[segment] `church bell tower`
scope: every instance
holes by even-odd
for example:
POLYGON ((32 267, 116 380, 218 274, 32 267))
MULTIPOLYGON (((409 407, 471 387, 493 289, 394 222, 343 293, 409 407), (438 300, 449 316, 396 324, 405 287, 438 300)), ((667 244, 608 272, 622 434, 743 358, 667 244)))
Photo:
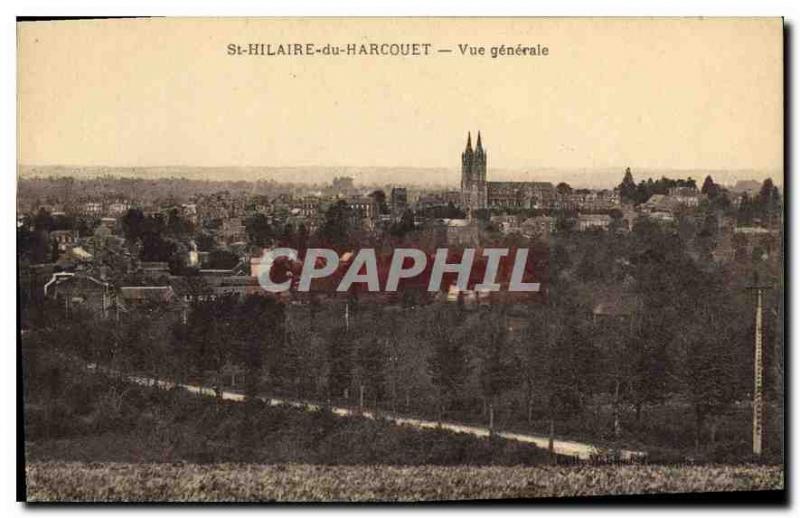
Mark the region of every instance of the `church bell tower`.
POLYGON ((462 154, 461 194, 463 207, 471 217, 473 211, 479 209, 483 209, 487 207, 487 186, 486 175, 487 155, 482 145, 481 134, 478 132, 475 150, 472 149, 471 133, 468 133, 466 148, 462 154))

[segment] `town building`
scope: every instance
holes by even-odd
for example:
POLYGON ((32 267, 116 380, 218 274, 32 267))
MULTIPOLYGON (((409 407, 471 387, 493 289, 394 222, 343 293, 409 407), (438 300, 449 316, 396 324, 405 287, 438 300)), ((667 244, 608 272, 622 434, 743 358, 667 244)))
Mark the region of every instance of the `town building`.
POLYGON ((680 187, 676 187, 669 189, 668 194, 673 199, 680 205, 688 207, 698 207, 700 200, 700 194, 696 187, 688 186, 684 186, 680 187))
POLYGON ((82 273, 66 272, 56 272, 44 286, 44 293, 45 297, 56 300, 59 306, 63 308, 65 316, 69 316, 77 311, 86 311, 91 314, 103 318, 107 317, 114 303, 114 295, 111 285, 94 277, 82 273))
POLYGON ((86 215, 97 216, 103 214, 103 205, 101 202, 93 201, 83 203, 81 207, 81 212, 86 215))
POLYGON ((461 219, 445 219, 444 223, 446 227, 446 239, 448 245, 475 246, 479 245, 479 232, 477 223, 473 220, 461 219))
POLYGON ((64 252, 76 244, 78 236, 76 231, 71 230, 55 230, 50 232, 49 236, 51 240, 56 246, 59 252, 64 252))
POLYGON ((391 189, 390 200, 390 208, 393 216, 400 217, 408 208, 408 193, 406 188, 402 187, 394 187, 391 189))
POLYGON ((372 228, 378 211, 374 199, 368 196, 352 196, 347 199, 347 204, 351 211, 353 219, 353 223, 364 228, 372 228))
POLYGON ((610 216, 606 214, 579 214, 576 220, 576 229, 579 231, 586 231, 594 229, 608 230, 612 220, 610 216))
POLYGON ((247 236, 245 227, 242 223, 241 218, 230 218, 222 220, 221 237, 225 243, 232 243, 247 241, 247 236))
POLYGON ((477 210, 489 208, 551 208, 556 197, 555 189, 550 182, 491 182, 487 180, 487 153, 483 146, 480 132, 479 131, 474 151, 472 147, 471 133, 469 133, 466 147, 461 158, 462 169, 461 178, 461 205, 470 215, 477 210))
POLYGON ((131 203, 125 200, 118 200, 109 204, 107 208, 106 212, 109 216, 116 217, 124 215, 132 206, 131 203))
POLYGON ((530 238, 537 237, 546 240, 555 232, 556 222, 555 218, 551 216, 542 215, 529 218, 523 221, 520 225, 521 231, 524 236, 530 238))

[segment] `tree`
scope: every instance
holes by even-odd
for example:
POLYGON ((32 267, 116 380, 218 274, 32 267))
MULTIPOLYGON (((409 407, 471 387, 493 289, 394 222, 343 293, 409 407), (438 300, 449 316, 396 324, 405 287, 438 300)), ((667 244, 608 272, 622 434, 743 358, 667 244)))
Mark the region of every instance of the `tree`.
POLYGON ((701 283, 709 279, 687 253, 687 246, 680 236, 645 218, 640 218, 635 221, 629 259, 631 266, 631 275, 634 281, 633 290, 636 300, 638 325, 634 337, 638 345, 632 352, 631 358, 635 369, 631 386, 631 397, 638 416, 644 404, 662 401, 667 391, 667 381, 672 361, 669 348, 677 336, 685 332, 685 325, 697 317, 692 310, 703 293, 701 283))
POLYGON ((141 209, 135 208, 130 208, 121 219, 121 222, 123 233, 127 241, 132 242, 142 237, 143 231, 144 231, 145 217, 141 209))
POLYGON ((307 398, 324 399, 325 395, 320 389, 324 388, 323 382, 327 365, 325 350, 326 344, 324 339, 314 328, 313 321, 300 315, 300 318, 287 318, 286 347, 278 368, 282 369, 286 389, 290 389, 293 396, 297 398, 307 398))
POLYGON ((142 261, 165 262, 169 262, 173 257, 177 250, 176 244, 173 240, 164 239, 159 233, 147 232, 142 235, 142 248, 140 258, 142 261))
POLYGON ((609 318, 602 318, 595 322, 594 331, 594 341, 600 352, 600 361, 602 365, 603 380, 602 381, 603 389, 612 395, 613 427, 615 439, 619 439, 622 431, 621 411, 624 402, 630 400, 632 384, 636 374, 634 356, 637 345, 630 325, 625 319, 609 318))
POLYGON ((572 267, 573 261, 570 252, 563 242, 557 240, 550 249, 548 267, 550 270, 550 277, 556 281, 561 275, 572 267))
POLYGON ((574 229, 576 222, 575 214, 569 211, 561 210, 555 216, 555 228, 558 233, 563 233, 565 234, 570 232, 574 229))
POLYGON ((54 249, 57 254, 57 247, 52 247, 48 239, 48 232, 43 229, 38 229, 29 230, 27 226, 22 226, 17 228, 17 240, 20 257, 26 256, 31 264, 40 264, 52 260, 51 253, 54 249))
POLYGON ((666 399, 668 392, 668 378, 672 362, 668 348, 672 339, 668 331, 664 330, 663 322, 653 322, 645 317, 640 317, 644 321, 636 330, 631 339, 634 343, 628 348, 629 353, 628 360, 632 369, 630 374, 627 397, 633 406, 636 422, 639 423, 644 405, 661 403, 666 399))
POLYGON ((389 208, 386 202, 386 193, 382 190, 375 190, 369 195, 378 208, 379 214, 390 214, 389 208))
MULTIPOLYGON (((225 298, 213 300, 204 300, 194 302, 186 318, 186 324, 173 329, 174 349, 178 350, 180 358, 184 360, 181 364, 186 365, 186 372, 201 376, 208 371, 219 372, 225 362, 224 347, 225 342, 217 331, 217 319, 221 318, 227 313, 226 309, 225 298)), ((211 381, 216 383, 216 379, 211 381)))
POLYGON ((262 372, 266 372, 274 385, 279 384, 282 367, 281 362, 285 346, 285 314, 283 305, 269 298, 257 295, 251 295, 241 300, 232 294, 211 300, 203 300, 194 302, 182 330, 173 330, 174 339, 183 341, 183 345, 176 345, 184 351, 182 358, 191 366, 189 370, 199 375, 210 373, 216 378, 213 382, 219 387, 223 367, 230 364, 243 367, 245 371, 245 392, 250 398, 257 393, 262 372))
MULTIPOLYGON (((447 204, 430 206, 419 209, 419 214, 423 217, 437 219, 462 219, 466 217, 466 213, 461 209, 453 204, 453 202, 448 202, 447 204)), ((488 209, 479 209, 474 212, 474 217, 488 221, 490 214, 488 209)))
POLYGON ((761 204, 765 206, 769 204, 773 199, 776 189, 771 178, 766 178, 763 182, 759 192, 758 199, 761 204))
POLYGON ((688 397, 694 410, 695 422, 695 448, 699 451, 701 444, 701 436, 707 418, 711 415, 723 413, 735 399, 733 371, 732 367, 734 359, 726 332, 715 325, 706 324, 695 327, 691 334, 683 335, 687 348, 684 358, 684 375, 688 397))
POLYGON ((644 203, 651 197, 652 191, 652 179, 649 179, 650 186, 646 181, 642 181, 637 185, 636 190, 634 196, 634 203, 639 204, 644 203))
POLYGON ((386 362, 386 352, 384 351, 381 343, 377 337, 373 337, 362 342, 358 350, 358 356, 359 378, 361 382, 361 389, 366 393, 365 397, 373 400, 376 406, 384 397, 385 372, 386 362))
POLYGON ((519 384, 519 373, 517 367, 519 361, 509 343, 504 314, 493 312, 492 317, 485 329, 484 339, 480 345, 482 350, 482 358, 479 375, 482 394, 489 407, 489 428, 494 429, 495 410, 502 395, 519 384))
POLYGON ((99 225, 100 222, 98 218, 92 217, 79 217, 74 220, 73 225, 74 230, 77 231, 80 237, 89 237, 93 235, 95 230, 99 225))
MULTIPOLYGON (((71 230, 75 228, 77 224, 75 216, 64 214, 59 214, 52 217, 50 225, 50 230, 71 230)), ((84 221, 82 217, 81 221, 84 221)))
POLYGON ((557 193, 563 196, 563 195, 567 195, 572 193, 572 189, 570 185, 564 182, 561 182, 557 184, 556 189, 557 193))
POLYGON ((586 338, 586 333, 578 315, 585 314, 577 308, 574 296, 569 290, 561 288, 558 297, 553 296, 550 303, 534 313, 522 339, 521 350, 522 376, 526 386, 529 424, 532 417, 535 399, 541 403, 545 415, 550 424, 550 435, 552 440, 556 427, 556 421, 570 418, 580 412, 584 395, 592 393, 595 388, 593 371, 598 355, 586 338))
POLYGON ((36 214, 33 219, 33 229, 36 231, 49 231, 53 229, 54 221, 49 212, 45 208, 40 208, 36 214))
POLYGON ((615 233, 623 230, 627 230, 626 225, 623 214, 620 210, 615 208, 608 213, 611 218, 611 222, 609 228, 612 233, 615 233))
POLYGON ((716 244, 716 240, 719 233, 719 223, 716 215, 712 212, 708 212, 705 216, 701 225, 697 232, 697 239, 702 258, 705 261, 711 260, 711 254, 716 244))
POLYGON ((762 218, 769 224, 774 224, 775 220, 780 218, 781 197, 778 189, 773 183, 770 177, 763 182, 757 198, 757 211, 762 218))
POLYGON ((295 240, 296 235, 294 226, 291 222, 287 222, 284 226, 279 238, 279 244, 282 246, 292 246, 295 240))
POLYGON ((581 312, 577 304, 567 299, 565 304, 558 310, 561 314, 558 330, 555 341, 558 358, 551 364, 552 374, 552 391, 551 410, 554 415, 567 416, 580 412, 584 407, 587 397, 597 392, 597 351, 589 337, 591 332, 589 323, 579 317, 581 312))
POLYGON ((321 227, 319 232, 322 239, 333 245, 344 245, 347 241, 353 228, 353 221, 354 215, 352 209, 344 200, 340 200, 329 207, 325 215, 325 220, 321 227))
POLYGON ((309 233, 308 229, 304 223, 300 223, 298 226, 297 231, 293 236, 292 247, 297 250, 302 254, 304 254, 306 250, 308 245, 309 233))
POLYGON ((250 243, 261 247, 265 247, 269 245, 274 236, 273 231, 268 219, 264 214, 256 213, 245 220, 245 227, 250 243))
POLYGON ((414 231, 415 228, 414 215, 412 211, 407 209, 403 213, 399 221, 392 224, 390 228, 390 233, 397 237, 404 237, 408 233, 414 231))
POLYGON ((210 269, 217 269, 226 270, 234 268, 239 262, 238 256, 232 252, 225 250, 215 250, 209 253, 207 267, 210 269))
POLYGON ((343 327, 335 327, 330 332, 328 338, 328 349, 327 353, 328 373, 328 391, 329 397, 345 397, 346 392, 350 387, 352 383, 353 366, 352 355, 352 337, 348 331, 343 327))
POLYGON ((637 187, 630 169, 628 166, 625 171, 625 175, 621 183, 618 187, 621 200, 631 203, 637 202, 637 187))
POLYGON ((550 329, 548 325, 547 308, 543 307, 534 312, 518 344, 518 355, 521 360, 522 369, 521 376, 525 386, 525 394, 528 425, 532 423, 533 413, 536 397, 544 392, 543 388, 544 372, 547 359, 548 344, 551 338, 550 329))
POLYGON ((575 272, 579 279, 587 282, 601 279, 604 274, 608 271, 607 262, 602 260, 601 253, 603 252, 597 247, 590 247, 585 247, 582 255, 575 269, 575 272))
POLYGON ((736 216, 737 222, 737 226, 747 226, 751 225, 756 214, 756 204, 745 191, 741 196, 738 210, 736 216))
POLYGON ((705 179, 702 186, 701 190, 701 194, 706 195, 710 199, 716 198, 720 193, 720 188, 714 182, 711 176, 709 174, 705 179))
POLYGON ((284 306, 273 299, 257 295, 250 295, 236 305, 236 311, 232 316, 233 324, 230 338, 238 343, 238 348, 233 355, 233 361, 245 367, 245 395, 251 397, 255 395, 259 387, 258 380, 262 372, 266 373, 269 381, 273 387, 286 385, 287 358, 291 357, 287 353, 284 306))
POLYGON ((454 332, 457 327, 460 313, 453 313, 452 308, 446 307, 437 310, 434 316, 436 323, 431 323, 427 334, 433 350, 428 359, 428 369, 432 382, 437 389, 438 413, 441 422, 447 410, 462 400, 462 392, 466 384, 471 369, 465 341, 460 339, 454 332))
POLYGON ((201 231, 196 235, 194 240, 199 251, 210 251, 214 249, 216 245, 216 242, 212 234, 205 231, 201 231))
POLYGON ((160 324, 166 312, 164 304, 154 303, 148 303, 126 314, 119 327, 116 337, 119 341, 119 346, 115 351, 115 360, 126 372, 144 372, 151 376, 159 377, 166 371, 169 364, 165 359, 166 354, 169 343, 161 338, 160 331, 160 324))
POLYGON ((188 220, 182 216, 178 208, 171 208, 168 213, 166 226, 165 230, 168 235, 180 239, 188 238, 194 231, 194 225, 188 220))

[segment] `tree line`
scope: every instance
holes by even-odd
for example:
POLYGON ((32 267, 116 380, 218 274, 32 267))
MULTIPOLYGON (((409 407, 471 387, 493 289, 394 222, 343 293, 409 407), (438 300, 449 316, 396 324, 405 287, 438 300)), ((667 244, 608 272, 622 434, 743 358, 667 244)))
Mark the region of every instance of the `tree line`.
MULTIPOLYGON (((245 381, 238 387, 249 395, 264 394, 480 424, 496 428, 530 430, 621 443, 639 442, 685 452, 725 451, 745 458, 748 446, 749 412, 746 406, 752 395, 753 301, 746 276, 750 263, 720 268, 692 254, 690 243, 676 231, 640 218, 629 235, 571 233, 551 245, 546 302, 539 304, 474 306, 463 301, 424 304, 412 299, 393 305, 375 305, 352 295, 344 300, 313 300, 303 305, 287 305, 260 295, 199 300, 186 307, 185 318, 159 305, 123 316, 117 324, 68 321, 46 326, 59 334, 52 341, 73 348, 87 359, 153 375, 219 385, 226 367, 239 366, 245 381), (628 307, 599 312, 595 293, 617 286, 628 307)), ((779 289, 766 298, 767 400, 777 403, 782 396, 782 345, 779 289)), ((777 449, 776 428, 768 444, 777 449)))

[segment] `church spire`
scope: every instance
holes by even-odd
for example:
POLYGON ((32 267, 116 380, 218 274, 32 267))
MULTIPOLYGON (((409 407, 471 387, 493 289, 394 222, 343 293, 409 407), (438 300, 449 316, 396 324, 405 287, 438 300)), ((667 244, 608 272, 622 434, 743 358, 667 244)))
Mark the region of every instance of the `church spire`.
POLYGON ((478 131, 477 138, 476 147, 476 151, 482 149, 481 136, 480 131, 478 131))
POLYGON ((468 132, 468 138, 467 142, 466 151, 470 151, 472 150, 471 141, 471 132, 468 132))

